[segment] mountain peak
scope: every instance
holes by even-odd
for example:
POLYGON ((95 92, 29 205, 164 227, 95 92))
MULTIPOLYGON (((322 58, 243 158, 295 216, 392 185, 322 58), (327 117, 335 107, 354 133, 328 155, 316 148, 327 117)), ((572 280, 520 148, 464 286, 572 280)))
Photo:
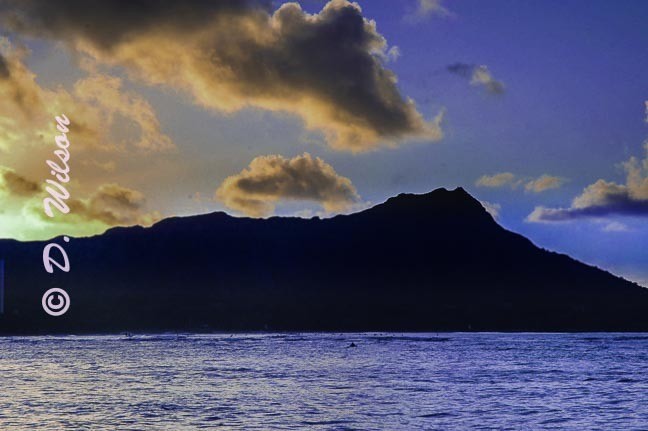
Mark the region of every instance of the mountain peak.
POLYGON ((465 221, 472 221, 493 223, 492 219, 483 207, 481 203, 460 186, 451 191, 445 188, 439 188, 423 194, 403 193, 388 199, 383 203, 366 210, 365 213, 376 214, 383 214, 394 218, 400 214, 407 214, 411 217, 422 219, 453 218, 458 222, 465 221))
POLYGON ((451 201, 458 202, 463 200, 471 202, 479 202, 462 187, 458 187, 452 190, 450 190, 444 187, 441 187, 426 193, 419 194, 413 193, 401 193, 394 197, 390 197, 386 202, 410 201, 411 202, 417 201, 419 203, 422 201, 434 201, 438 202, 451 201))

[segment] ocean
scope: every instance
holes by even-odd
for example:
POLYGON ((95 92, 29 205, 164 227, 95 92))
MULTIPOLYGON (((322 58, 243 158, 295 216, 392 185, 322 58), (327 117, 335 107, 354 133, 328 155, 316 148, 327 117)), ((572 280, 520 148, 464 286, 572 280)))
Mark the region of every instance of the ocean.
POLYGON ((470 333, 406 334, 382 333, 342 334, 333 333, 291 334, 181 334, 114 336, 0 337, 0 430, 187 430, 210 429, 237 430, 522 430, 549 429, 572 430, 648 430, 648 334, 528 334, 470 333))

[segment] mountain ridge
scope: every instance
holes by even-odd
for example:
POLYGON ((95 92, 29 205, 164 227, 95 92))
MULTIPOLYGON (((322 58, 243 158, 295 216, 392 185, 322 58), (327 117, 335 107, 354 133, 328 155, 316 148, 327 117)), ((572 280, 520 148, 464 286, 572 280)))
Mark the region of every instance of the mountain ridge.
POLYGON ((0 257, 7 259, 7 312, 0 319, 0 333, 112 332, 126 330, 374 330, 648 330, 648 290, 598 268, 580 262, 564 254, 544 250, 525 237, 501 227, 477 200, 462 188, 453 190, 437 189, 421 195, 404 193, 357 213, 324 218, 271 217, 266 219, 234 217, 222 212, 164 219, 150 227, 118 227, 92 237, 75 238, 65 245, 72 265, 71 272, 53 277, 42 270, 42 242, 0 242, 0 257), (40 307, 40 297, 48 287, 63 287, 71 293, 72 305, 66 316, 49 318, 40 307))

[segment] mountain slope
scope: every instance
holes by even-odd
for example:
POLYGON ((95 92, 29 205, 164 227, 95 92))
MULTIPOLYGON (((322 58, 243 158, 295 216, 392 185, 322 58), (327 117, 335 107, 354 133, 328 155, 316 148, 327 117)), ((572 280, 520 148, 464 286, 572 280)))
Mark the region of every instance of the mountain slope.
POLYGON ((450 192, 442 188, 423 195, 402 194, 363 212, 327 219, 271 218, 265 220, 233 217, 220 213, 164 220, 149 228, 115 228, 97 237, 73 239, 66 247, 72 266, 69 274, 49 275, 42 268, 42 242, 0 241, 0 257, 6 258, 6 314, 0 318, 0 332, 106 332, 128 330, 495 330, 648 330, 648 290, 563 255, 540 250, 525 238, 501 228, 474 198, 460 188, 450 192), (46 316, 39 302, 47 288, 64 287, 73 300, 69 313, 58 318, 46 316))

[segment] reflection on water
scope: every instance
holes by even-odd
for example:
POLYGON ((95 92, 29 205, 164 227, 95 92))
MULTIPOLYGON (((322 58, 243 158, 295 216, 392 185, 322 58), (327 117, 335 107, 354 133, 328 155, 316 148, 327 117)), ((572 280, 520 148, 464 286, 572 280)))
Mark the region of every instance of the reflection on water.
POLYGON ((648 425, 648 334, 405 334, 259 334, 250 335, 198 335, 57 337, 0 337, 0 430, 175 430, 218 429, 251 430, 286 429, 332 430, 513 429, 645 429, 648 425))

